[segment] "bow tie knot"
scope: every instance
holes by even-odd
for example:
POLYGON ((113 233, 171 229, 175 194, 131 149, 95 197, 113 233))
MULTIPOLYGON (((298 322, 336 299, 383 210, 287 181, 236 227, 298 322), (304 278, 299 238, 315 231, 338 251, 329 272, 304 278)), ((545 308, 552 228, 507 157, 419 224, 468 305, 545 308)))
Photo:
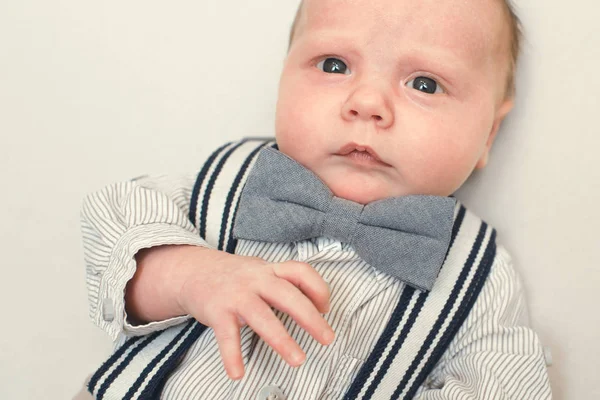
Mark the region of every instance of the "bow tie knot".
POLYGON ((327 211, 325 212, 320 236, 324 236, 339 240, 340 242, 352 243, 359 221, 360 216, 364 208, 362 205, 351 201, 333 196, 327 211))

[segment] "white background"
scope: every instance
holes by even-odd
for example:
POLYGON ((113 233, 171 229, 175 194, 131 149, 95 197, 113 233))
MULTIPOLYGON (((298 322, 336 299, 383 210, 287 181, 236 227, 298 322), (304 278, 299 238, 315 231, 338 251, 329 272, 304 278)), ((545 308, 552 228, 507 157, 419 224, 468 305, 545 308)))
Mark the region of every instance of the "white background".
MULTIPOLYGON (((288 30, 298 1, 294 0, 186 0, 176 1, 0 0, 0 241, 2 249, 0 363, 0 399, 68 399, 110 351, 110 340, 88 320, 78 212, 83 195, 112 182, 147 173, 195 171, 199 160, 224 141, 251 135, 272 136, 278 77, 287 45, 288 30)), ((600 322, 598 316, 600 284, 600 204, 600 169, 598 165, 600 97, 600 62, 599 3, 594 0, 520 0, 517 8, 526 28, 526 40, 519 72, 517 106, 501 131, 488 168, 474 176, 458 197, 499 230, 499 239, 510 249, 526 284, 532 322, 546 346, 551 346, 554 362, 550 370, 555 399, 599 399, 600 322)))

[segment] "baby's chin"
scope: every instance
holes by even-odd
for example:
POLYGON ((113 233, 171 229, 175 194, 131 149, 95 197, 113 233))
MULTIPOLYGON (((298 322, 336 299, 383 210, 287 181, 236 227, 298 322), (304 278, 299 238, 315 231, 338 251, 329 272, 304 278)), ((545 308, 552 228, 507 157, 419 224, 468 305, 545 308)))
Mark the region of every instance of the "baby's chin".
POLYGON ((321 178, 335 196, 361 204, 368 204, 378 200, 394 197, 399 197, 413 195, 441 196, 445 197, 453 193, 447 194, 440 189, 437 191, 428 191, 404 185, 400 182, 389 182, 385 180, 370 179, 370 180, 359 179, 355 180, 348 176, 346 179, 326 179, 321 178))
POLYGON ((378 187, 374 185, 372 186, 353 185, 348 182, 343 182, 339 183, 328 184, 328 186, 335 196, 361 204, 367 204, 379 200, 391 197, 396 197, 403 195, 399 192, 395 193, 388 189, 380 186, 378 187))

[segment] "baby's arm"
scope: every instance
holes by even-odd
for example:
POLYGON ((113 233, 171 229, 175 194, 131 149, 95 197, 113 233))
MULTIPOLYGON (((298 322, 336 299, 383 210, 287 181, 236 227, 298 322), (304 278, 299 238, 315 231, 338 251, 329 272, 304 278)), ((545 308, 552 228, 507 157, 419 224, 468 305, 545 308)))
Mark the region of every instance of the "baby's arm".
POLYGON ((511 258, 503 247, 498 246, 498 254, 487 280, 470 313, 443 356, 430 375, 420 393, 414 399, 425 400, 460 399, 533 400, 551 399, 551 391, 546 368, 543 349, 536 334, 529 328, 525 301, 521 282, 512 265, 511 258))
POLYGON ((91 318, 114 338, 121 333, 132 335, 144 334, 182 322, 191 316, 214 329, 226 370, 233 379, 243 375, 239 336, 239 325, 246 322, 291 365, 299 365, 303 360, 303 353, 268 306, 273 306, 289 314, 305 329, 324 345, 332 340, 333 332, 319 312, 326 312, 329 294, 325 282, 308 264, 290 261, 279 264, 270 264, 259 258, 234 255, 213 249, 201 238, 187 216, 194 177, 176 178, 158 177, 113 184, 85 198, 82 211, 82 222, 91 318))
POLYGON ((119 334, 134 335, 144 335, 185 321, 188 316, 174 318, 142 325, 131 324, 125 313, 124 295, 127 283, 133 276, 136 270, 136 261, 134 257, 139 250, 164 245, 188 245, 210 248, 211 246, 201 238, 188 216, 191 193, 195 180, 195 175, 176 177, 161 176, 152 178, 144 177, 129 181, 112 184, 85 197, 81 212, 81 221, 87 281, 90 316, 95 323, 109 334, 114 341, 119 334))

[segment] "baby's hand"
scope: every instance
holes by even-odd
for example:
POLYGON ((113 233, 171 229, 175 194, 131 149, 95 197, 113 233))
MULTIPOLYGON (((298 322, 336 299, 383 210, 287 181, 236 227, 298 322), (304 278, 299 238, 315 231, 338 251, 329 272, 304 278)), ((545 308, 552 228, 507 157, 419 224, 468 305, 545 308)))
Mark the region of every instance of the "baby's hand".
POLYGON ((305 355, 300 347, 291 337, 281 322, 274 314, 270 306, 287 313, 314 338, 325 346, 334 340, 334 332, 320 313, 329 312, 329 292, 328 285, 314 269, 306 263, 291 261, 280 263, 269 263, 259 258, 234 255, 219 251, 189 247, 189 251, 195 252, 184 258, 185 265, 179 265, 189 272, 179 292, 178 302, 183 312, 191 315, 203 324, 213 328, 226 371, 231 379, 241 379, 245 373, 241 354, 240 327, 247 324, 291 366, 299 366, 304 362, 305 355))

